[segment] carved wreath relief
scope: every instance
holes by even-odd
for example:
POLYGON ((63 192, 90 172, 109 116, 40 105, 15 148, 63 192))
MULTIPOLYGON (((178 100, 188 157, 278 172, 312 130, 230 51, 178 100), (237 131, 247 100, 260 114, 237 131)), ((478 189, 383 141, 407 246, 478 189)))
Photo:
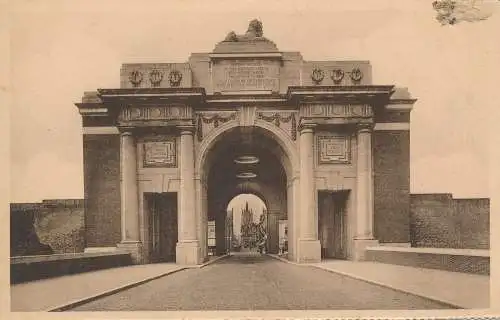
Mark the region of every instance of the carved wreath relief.
POLYGON ((332 72, 331 77, 334 83, 339 85, 344 77, 344 71, 340 69, 333 69, 332 72))
POLYGON ((163 78, 163 73, 160 71, 155 69, 151 71, 149 77, 152 87, 159 87, 163 78))
MULTIPOLYGON (((165 70, 155 68, 149 71, 145 71, 148 77, 149 81, 151 87, 161 87, 162 82, 165 76, 165 70)), ((144 79, 144 75, 142 71, 138 70, 134 70, 129 73, 128 79, 134 88, 140 87, 144 79)), ((168 81, 171 87, 179 87, 182 81, 183 77, 181 72, 177 70, 171 70, 168 74, 168 81)))
POLYGON ((143 145, 143 167, 161 167, 168 168, 177 167, 176 141, 174 137, 169 137, 161 139, 149 141, 145 141, 143 145))
POLYGON ((323 80, 325 76, 324 71, 319 68, 314 68, 312 71, 311 78, 316 85, 319 85, 323 80))
POLYGON ((362 79, 363 75, 363 74, 359 68, 354 68, 351 72, 350 74, 351 78, 354 82, 358 82, 362 79))
POLYGON ((182 75, 179 71, 175 70, 174 70, 169 73, 169 80, 170 86, 174 87, 178 87, 180 84, 182 80, 182 75))
MULTIPOLYGON (((345 71, 339 68, 335 68, 329 72, 330 77, 335 85, 341 85, 346 73, 348 74, 353 84, 359 84, 362 78, 363 78, 363 74, 360 68, 356 67, 349 71, 345 71)), ((315 85, 320 85, 323 81, 325 77, 325 71, 315 66, 311 73, 311 79, 315 85)))
POLYGON ((337 136, 317 136, 318 156, 319 164, 343 164, 350 163, 351 159, 350 137, 346 135, 341 135, 337 136))
POLYGON ((133 87, 139 87, 143 79, 143 73, 137 70, 133 70, 135 71, 130 72, 129 77, 129 81, 132 83, 133 87))

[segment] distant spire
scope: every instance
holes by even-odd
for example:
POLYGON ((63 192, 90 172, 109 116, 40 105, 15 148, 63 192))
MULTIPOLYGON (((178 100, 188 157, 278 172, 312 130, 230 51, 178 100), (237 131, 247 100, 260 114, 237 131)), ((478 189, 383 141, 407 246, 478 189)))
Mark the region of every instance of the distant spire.
POLYGON ((248 201, 247 200, 245 210, 248 211, 249 211, 248 201))

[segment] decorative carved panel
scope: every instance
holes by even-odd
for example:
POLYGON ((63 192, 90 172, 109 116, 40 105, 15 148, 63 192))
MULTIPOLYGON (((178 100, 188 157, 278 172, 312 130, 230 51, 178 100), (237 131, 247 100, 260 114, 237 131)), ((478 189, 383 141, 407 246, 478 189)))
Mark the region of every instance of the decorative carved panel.
POLYGON ((233 121, 237 119, 237 112, 222 112, 212 113, 206 112, 208 113, 197 113, 197 136, 199 141, 202 141, 205 134, 216 128, 220 125, 230 121, 233 121))
POLYGON ((143 167, 161 167, 168 168, 177 167, 177 156, 176 141, 174 137, 170 137, 166 138, 160 138, 152 140, 148 140, 144 141, 143 146, 143 167))
POLYGON ((292 112, 258 112, 257 117, 268 122, 272 123, 288 132, 291 138, 295 141, 297 137, 297 124, 296 113, 292 112))
POLYGON ((300 111, 302 117, 317 118, 339 118, 362 117, 371 117, 373 114, 372 107, 368 105, 349 105, 327 104, 308 104, 302 106, 300 111))
POLYGON ((138 107, 130 106, 123 108, 119 117, 119 120, 124 121, 147 120, 159 120, 182 119, 188 119, 192 117, 192 112, 190 107, 180 104, 170 104, 172 105, 156 106, 150 106, 138 107))
POLYGON ((317 136, 317 144, 318 156, 319 164, 343 164, 350 163, 351 159, 351 152, 350 137, 347 135, 340 135, 336 136, 317 136))

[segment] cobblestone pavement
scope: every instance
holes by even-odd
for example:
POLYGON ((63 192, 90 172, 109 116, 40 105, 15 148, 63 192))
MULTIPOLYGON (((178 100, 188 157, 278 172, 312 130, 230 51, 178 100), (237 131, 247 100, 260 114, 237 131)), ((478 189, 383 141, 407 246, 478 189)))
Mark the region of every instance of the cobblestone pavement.
POLYGON ((201 269, 189 269, 118 293, 75 308, 73 311, 155 311, 178 310, 305 310, 352 309, 447 309, 445 305, 415 296, 399 292, 314 268, 289 264, 261 255, 243 255, 239 254, 222 260, 214 264, 201 269))

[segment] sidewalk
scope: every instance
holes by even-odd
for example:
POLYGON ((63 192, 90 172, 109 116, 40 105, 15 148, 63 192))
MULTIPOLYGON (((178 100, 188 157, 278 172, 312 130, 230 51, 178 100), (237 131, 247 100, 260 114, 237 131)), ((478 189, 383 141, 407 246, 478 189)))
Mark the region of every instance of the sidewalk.
MULTIPOLYGON (((489 308, 489 287, 490 277, 488 276, 446 271, 433 269, 418 268, 373 262, 359 262, 340 260, 326 260, 319 263, 306 265, 309 266, 340 274, 400 291, 420 296, 453 305, 460 308, 469 309, 484 309, 489 308)), ((284 261, 289 262, 283 258, 274 255, 274 257, 284 261)))
POLYGON ((110 294, 183 270, 190 268, 198 268, 203 267, 216 261, 225 256, 212 259, 201 266, 184 266, 173 263, 165 263, 129 266, 102 270, 35 281, 13 285, 11 285, 11 311, 49 311, 66 307, 82 301, 87 301, 99 297, 110 294))

